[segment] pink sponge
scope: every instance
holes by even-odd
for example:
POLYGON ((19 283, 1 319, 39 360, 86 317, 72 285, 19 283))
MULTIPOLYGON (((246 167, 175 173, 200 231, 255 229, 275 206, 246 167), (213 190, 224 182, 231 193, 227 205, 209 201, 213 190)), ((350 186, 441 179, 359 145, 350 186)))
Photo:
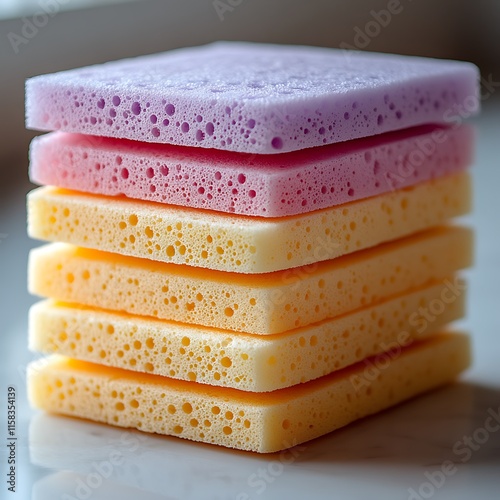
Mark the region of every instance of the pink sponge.
POLYGON ((184 49, 31 78, 27 83, 27 127, 43 130, 58 130, 142 141, 255 153, 279 153, 355 139, 426 123, 445 123, 478 112, 478 71, 474 65, 467 63, 371 53, 362 53, 322 48, 222 42, 206 46, 184 49))
POLYGON ((249 155, 212 150, 192 149, 176 146, 150 144, 131 141, 57 132, 35 138, 31 147, 30 179, 36 183, 107 195, 125 195, 132 198, 254 216, 275 217, 299 214, 372 196, 463 169, 472 163, 473 133, 471 127, 445 128, 433 126, 423 126, 416 129, 394 132, 375 137, 280 155, 249 155))

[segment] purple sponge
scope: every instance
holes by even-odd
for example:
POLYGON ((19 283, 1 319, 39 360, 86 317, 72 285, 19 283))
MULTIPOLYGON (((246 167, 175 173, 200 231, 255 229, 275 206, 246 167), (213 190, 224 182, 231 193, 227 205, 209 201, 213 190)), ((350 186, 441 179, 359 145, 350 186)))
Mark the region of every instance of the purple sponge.
POLYGON ((474 135, 471 127, 464 125, 457 128, 425 126, 339 144, 279 155, 255 155, 180 147, 57 132, 35 138, 31 147, 30 178, 36 183, 107 195, 125 195, 131 198, 253 216, 276 217, 300 214, 384 193, 465 169, 472 161, 474 135))
POLYGON ((452 122, 478 112, 478 69, 470 63, 310 47, 220 42, 207 46, 183 49, 31 78, 27 82, 27 127, 42 130, 57 130, 109 137, 254 153, 280 153, 371 136, 420 124, 452 122))

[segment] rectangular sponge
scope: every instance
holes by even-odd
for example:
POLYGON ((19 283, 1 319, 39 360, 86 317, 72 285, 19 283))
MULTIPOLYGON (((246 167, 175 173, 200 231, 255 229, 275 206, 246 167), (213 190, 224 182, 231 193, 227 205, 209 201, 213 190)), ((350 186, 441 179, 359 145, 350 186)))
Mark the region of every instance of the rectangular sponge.
POLYGON ((469 173, 460 173, 427 181, 413 186, 343 205, 292 217, 272 219, 233 215, 165 205, 149 202, 87 194, 50 187, 39 188, 28 195, 28 230, 31 237, 46 240, 64 242, 109 252, 160 261, 240 273, 266 273, 331 259, 445 223, 449 219, 466 213, 470 210, 471 185, 469 173))
POLYGON ((310 382, 268 393, 250 393, 234 389, 209 386, 94 364, 56 356, 43 359, 30 365, 28 372, 28 396, 32 406, 43 410, 146 431, 263 453, 275 452, 323 435, 361 418, 392 406, 423 392, 451 381, 470 364, 469 338, 464 334, 443 333, 404 348, 400 347, 310 382))
POLYGON ((423 126, 343 143, 277 155, 253 155, 250 159, 242 154, 199 148, 189 148, 59 132, 42 135, 33 139, 30 150, 30 178, 35 184, 56 186, 73 190, 113 196, 124 195, 130 198, 252 216, 273 217, 289 216, 342 204, 369 197, 463 170, 472 163, 474 144, 473 127, 462 125, 451 127, 423 126))
POLYGON ((26 86, 26 119, 28 127, 43 130, 60 130, 98 136, 122 138, 145 142, 160 143, 260 154, 294 151, 385 133, 427 123, 446 123, 448 115, 463 107, 472 115, 479 110, 478 68, 470 63, 425 58, 311 47, 225 42, 200 47, 194 47, 34 77, 28 80, 26 86))
POLYGON ((423 338, 450 322, 463 317, 465 297, 463 282, 452 277, 437 283, 396 297, 342 316, 280 334, 264 336, 232 332, 205 327, 200 327, 51 301, 43 301, 33 306, 30 312, 29 345, 31 350, 47 354, 54 353, 85 361, 185 380, 255 392, 273 391, 317 378, 387 350, 399 343, 423 338))
POLYGON ((62 301, 165 319, 257 334, 278 333, 333 317, 377 302, 387 297, 445 278, 470 265, 472 249, 472 233, 466 228, 444 226, 338 258, 293 269, 258 275, 250 275, 209 270, 122 256, 94 250, 88 250, 62 243, 53 243, 30 251, 29 271, 29 292, 62 301))

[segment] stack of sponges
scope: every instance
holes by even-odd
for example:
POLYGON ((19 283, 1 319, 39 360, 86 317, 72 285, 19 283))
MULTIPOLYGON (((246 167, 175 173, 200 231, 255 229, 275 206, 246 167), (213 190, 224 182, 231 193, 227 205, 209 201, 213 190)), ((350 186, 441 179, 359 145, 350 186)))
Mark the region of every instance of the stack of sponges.
POLYGON ((477 69, 466 63, 300 47, 221 43, 37 77, 27 82, 27 126, 53 132, 35 139, 31 150, 31 179, 45 186, 29 194, 29 234, 52 243, 32 251, 29 270, 30 292, 50 298, 33 306, 30 320, 30 348, 51 355, 30 366, 29 393, 32 404, 47 411, 247 450, 274 452, 316 437, 454 379, 469 363, 468 336, 441 330, 464 313, 464 284, 456 274, 471 263, 471 233, 465 228, 447 224, 450 219, 469 212, 471 183, 466 169, 471 163, 474 136, 468 126, 457 126, 456 110, 466 105, 470 115, 478 110, 477 69))

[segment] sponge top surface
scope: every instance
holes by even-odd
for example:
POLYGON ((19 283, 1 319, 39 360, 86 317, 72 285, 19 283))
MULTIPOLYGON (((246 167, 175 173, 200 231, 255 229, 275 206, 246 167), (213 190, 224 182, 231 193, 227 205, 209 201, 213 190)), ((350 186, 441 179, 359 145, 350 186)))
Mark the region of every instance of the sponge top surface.
POLYGON ((473 64, 461 62, 313 47, 223 42, 205 46, 182 49, 30 78, 27 83, 27 127, 43 130, 59 130, 143 141, 210 148, 260 154, 286 152, 364 137, 421 124, 451 122, 459 106, 471 115, 478 111, 478 70, 473 64))

